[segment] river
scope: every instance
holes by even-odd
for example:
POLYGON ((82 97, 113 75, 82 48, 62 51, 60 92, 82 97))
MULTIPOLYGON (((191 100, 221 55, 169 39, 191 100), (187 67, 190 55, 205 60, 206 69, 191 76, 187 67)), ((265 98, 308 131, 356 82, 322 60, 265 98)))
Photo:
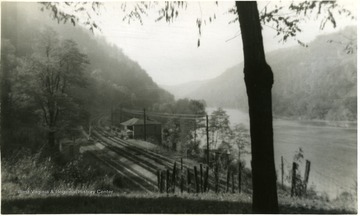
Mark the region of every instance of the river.
MULTIPOLYGON (((355 123, 346 128, 335 127, 331 126, 325 122, 313 121, 302 121, 275 119, 273 120, 274 136, 275 162, 278 178, 281 182, 281 157, 284 157, 285 172, 289 172, 295 152, 301 147, 304 153, 304 158, 310 161, 311 165, 309 181, 309 186, 314 188, 317 192, 326 192, 330 199, 334 198, 344 191, 353 193, 357 190, 355 186, 357 182, 357 128, 355 123)), ((239 110, 231 109, 224 109, 229 116, 230 124, 233 126, 240 123, 249 126, 249 115, 239 110)), ((207 111, 210 114, 215 108, 208 108, 207 111)), ((247 164, 250 164, 250 155, 247 159, 247 164)), ((300 171, 304 174, 304 169, 300 171)))

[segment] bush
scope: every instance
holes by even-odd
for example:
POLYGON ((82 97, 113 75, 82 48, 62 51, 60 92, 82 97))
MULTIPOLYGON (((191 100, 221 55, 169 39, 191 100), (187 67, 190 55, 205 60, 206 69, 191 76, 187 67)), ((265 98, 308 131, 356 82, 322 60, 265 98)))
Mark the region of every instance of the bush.
POLYGON ((32 155, 27 151, 23 150, 10 159, 2 161, 2 196, 7 197, 17 195, 23 191, 36 191, 67 190, 84 189, 96 191, 97 189, 108 190, 116 188, 112 185, 112 179, 103 173, 100 169, 96 169, 91 166, 81 157, 76 159, 61 166, 53 162, 50 158, 43 160, 39 160, 39 154, 32 155))

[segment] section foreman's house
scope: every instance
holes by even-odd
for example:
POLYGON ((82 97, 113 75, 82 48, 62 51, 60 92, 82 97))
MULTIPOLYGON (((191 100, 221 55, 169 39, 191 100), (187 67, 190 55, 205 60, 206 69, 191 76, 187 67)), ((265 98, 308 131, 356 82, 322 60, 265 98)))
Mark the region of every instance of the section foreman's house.
MULTIPOLYGON (((130 130, 130 138, 137 139, 144 139, 145 130, 144 123, 144 119, 133 118, 121 123, 122 129, 126 130, 130 130)), ((147 141, 151 141, 157 143, 161 143, 162 141, 162 132, 161 123, 158 122, 150 119, 147 119, 145 123, 146 123, 146 137, 147 141)))

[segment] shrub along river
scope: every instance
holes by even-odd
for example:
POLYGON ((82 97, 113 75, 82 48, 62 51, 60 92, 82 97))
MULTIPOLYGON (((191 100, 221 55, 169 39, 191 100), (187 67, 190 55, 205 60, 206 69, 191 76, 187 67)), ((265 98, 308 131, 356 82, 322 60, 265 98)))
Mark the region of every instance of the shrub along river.
MULTIPOLYGON (((342 127, 334 127, 334 122, 318 121, 305 121, 274 119, 273 125, 274 131, 274 141, 276 169, 278 174, 278 181, 281 182, 281 157, 284 157, 284 164, 285 176, 289 176, 295 153, 301 148, 303 151, 304 159, 311 162, 309 182, 309 187, 313 187, 317 192, 324 192, 332 199, 344 192, 356 193, 357 173, 357 128, 356 123, 352 122, 348 123, 342 122, 336 125, 342 125, 342 127)), ((231 125, 242 124, 249 126, 249 119, 248 114, 239 110, 231 109, 224 109, 230 117, 230 121, 231 125)), ((305 170, 304 166, 300 166, 300 171, 303 177, 305 170)), ((245 158, 249 167, 251 155, 245 158)), ((284 182, 290 186, 290 177, 284 182)), ((215 109, 213 108, 207 108, 209 114, 215 109)))

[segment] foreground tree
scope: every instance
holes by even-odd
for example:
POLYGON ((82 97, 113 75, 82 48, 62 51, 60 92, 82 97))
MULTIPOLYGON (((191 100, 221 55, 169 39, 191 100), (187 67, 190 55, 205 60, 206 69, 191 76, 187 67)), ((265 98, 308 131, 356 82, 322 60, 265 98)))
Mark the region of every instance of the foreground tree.
POLYGON ((70 118, 74 118, 78 107, 71 95, 70 90, 75 86, 85 86, 85 77, 83 76, 84 66, 87 63, 86 56, 80 53, 75 42, 68 40, 60 41, 57 34, 54 30, 47 28, 41 33, 35 46, 34 53, 31 58, 24 61, 21 66, 22 78, 27 83, 21 86, 23 93, 33 98, 35 103, 39 108, 39 113, 41 113, 43 124, 47 132, 48 140, 48 149, 52 155, 56 155, 59 149, 55 141, 56 132, 60 131, 67 126, 70 118))
POLYGON ((260 23, 259 15, 256 2, 236 2, 237 11, 238 13, 243 44, 244 60, 244 73, 249 106, 252 161, 251 160, 253 185, 253 213, 278 213, 278 205, 276 179, 276 174, 274 156, 272 113, 272 106, 271 89, 274 81, 272 71, 270 67, 266 62, 260 23))

